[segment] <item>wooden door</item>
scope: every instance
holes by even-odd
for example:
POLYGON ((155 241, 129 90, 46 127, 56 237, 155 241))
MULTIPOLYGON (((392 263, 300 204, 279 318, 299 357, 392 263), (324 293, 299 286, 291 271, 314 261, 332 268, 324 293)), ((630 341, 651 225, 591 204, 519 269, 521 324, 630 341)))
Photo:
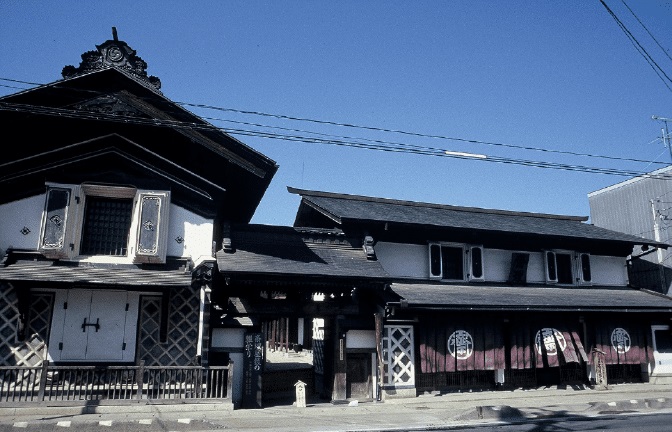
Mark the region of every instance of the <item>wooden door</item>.
POLYGON ((54 327, 49 352, 52 359, 56 361, 132 361, 135 353, 135 334, 138 305, 138 294, 124 291, 73 289, 63 295, 63 308, 54 315, 54 327))
POLYGON ((373 397, 372 361, 372 353, 347 353, 346 380, 346 384, 347 390, 346 397, 350 399, 370 399, 373 397))

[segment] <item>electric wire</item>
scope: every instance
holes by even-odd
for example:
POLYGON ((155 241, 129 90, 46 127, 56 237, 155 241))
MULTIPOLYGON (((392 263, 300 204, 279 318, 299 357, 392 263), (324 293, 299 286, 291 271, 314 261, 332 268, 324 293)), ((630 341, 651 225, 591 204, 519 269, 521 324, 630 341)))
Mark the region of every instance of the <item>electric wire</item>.
MULTIPOLYGON (((505 143, 479 140, 407 131, 398 129, 392 129, 348 123, 323 120, 269 113, 258 111, 236 109, 196 103, 172 101, 177 104, 186 107, 191 107, 247 115, 252 115, 293 121, 304 122, 379 132, 398 134, 422 138, 462 142, 474 144, 539 152, 560 154, 583 157, 652 164, 667 165, 663 162, 630 158, 576 152, 510 144, 505 143)), ((221 118, 200 116, 203 120, 212 121, 217 121, 263 128, 313 134, 319 136, 350 140, 370 141, 376 143, 395 144, 415 148, 428 148, 402 143, 371 139, 367 138, 328 134, 314 131, 308 131, 304 129, 288 128, 221 118)), ((38 83, 5 78, 0 78, 1 80, 31 85, 43 85, 38 83)), ((80 90, 89 93, 103 94, 102 92, 86 89, 80 90)), ((52 88, 59 88, 56 83, 52 88)), ((76 90, 69 86, 68 90, 76 90)), ((430 148, 434 150, 442 150, 437 148, 430 148)))
MULTIPOLYGON (((304 136, 299 134, 281 134, 256 130, 243 129, 221 128, 208 123, 185 122, 172 120, 149 118, 142 118, 110 113, 103 113, 66 108, 45 107, 23 104, 0 102, 0 110, 52 116, 67 118, 117 122, 129 124, 176 128, 194 131, 217 131, 235 135, 244 135, 286 141, 341 146, 379 151, 441 157, 447 157, 470 160, 476 160, 472 157, 463 155, 447 154, 444 149, 409 145, 398 145, 390 142, 370 143, 353 140, 331 139, 304 136)), ((635 170, 598 167, 532 160, 511 158, 496 156, 487 156, 487 158, 477 160, 498 163, 580 172, 605 174, 632 177, 643 177, 672 180, 672 175, 666 174, 653 174, 635 170)))
POLYGON ((668 89, 672 92, 672 88, 667 81, 672 82, 672 80, 664 71, 653 58, 639 42, 631 32, 630 32, 625 25, 609 7, 604 0, 600 0, 600 2, 605 8, 633 45, 638 52, 647 62, 668 89))
POLYGON ((510 148, 516 149, 549 153, 566 154, 566 155, 636 162, 666 165, 666 163, 653 161, 628 158, 624 158, 613 156, 591 154, 526 146, 479 140, 454 137, 443 135, 426 134, 422 133, 354 124, 312 119, 308 118, 266 113, 257 111, 240 110, 231 108, 226 108, 209 105, 189 103, 176 101, 175 103, 186 106, 215 110, 269 117, 281 119, 307 122, 380 132, 393 133, 417 137, 463 142, 473 144, 510 148))
POLYGON ((624 0, 621 0, 624 5, 630 12, 644 29, 654 41, 657 45, 668 58, 672 61, 672 57, 670 55, 667 51, 659 42, 640 19, 634 12, 627 4, 624 0))

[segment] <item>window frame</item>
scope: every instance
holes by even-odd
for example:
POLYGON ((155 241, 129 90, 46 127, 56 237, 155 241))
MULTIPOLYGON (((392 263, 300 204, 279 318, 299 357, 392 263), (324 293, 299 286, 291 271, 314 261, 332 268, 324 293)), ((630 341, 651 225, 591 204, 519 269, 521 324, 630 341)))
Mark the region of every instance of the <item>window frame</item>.
POLYGON ((430 279, 435 280, 448 282, 481 281, 485 281, 484 249, 482 245, 469 245, 457 243, 443 242, 432 242, 428 244, 428 271, 430 279), (444 277, 444 261, 443 257, 444 253, 444 248, 453 248, 461 250, 462 264, 462 278, 455 279, 444 277), (475 263, 473 257, 475 248, 480 250, 480 276, 474 276, 474 267, 475 263), (433 250, 438 247, 438 261, 436 261, 436 256, 433 250), (438 263, 438 274, 433 270, 438 263))
POLYGON ((543 250, 545 280, 547 284, 555 284, 563 286, 592 285, 592 266, 590 254, 586 252, 580 252, 565 250, 543 250), (571 282, 567 283, 559 281, 560 267, 558 263, 558 255, 565 255, 569 256, 570 260, 569 270, 571 271, 571 282), (587 273, 584 264, 584 259, 586 259, 588 264, 587 273))

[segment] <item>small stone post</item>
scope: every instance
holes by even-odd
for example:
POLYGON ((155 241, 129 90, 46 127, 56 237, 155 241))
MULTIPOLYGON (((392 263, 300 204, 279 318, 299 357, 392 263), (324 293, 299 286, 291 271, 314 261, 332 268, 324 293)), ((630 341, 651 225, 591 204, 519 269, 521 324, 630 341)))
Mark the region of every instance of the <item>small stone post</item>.
POLYGON ((593 366, 595 369, 595 388, 598 390, 608 390, 608 384, 606 367, 605 358, 605 353, 597 349, 593 349, 592 353, 593 366))
POLYGON ((305 390, 306 385, 305 383, 299 380, 300 381, 297 381, 295 385, 296 389, 296 407, 301 408, 305 408, 306 406, 306 388, 305 390))

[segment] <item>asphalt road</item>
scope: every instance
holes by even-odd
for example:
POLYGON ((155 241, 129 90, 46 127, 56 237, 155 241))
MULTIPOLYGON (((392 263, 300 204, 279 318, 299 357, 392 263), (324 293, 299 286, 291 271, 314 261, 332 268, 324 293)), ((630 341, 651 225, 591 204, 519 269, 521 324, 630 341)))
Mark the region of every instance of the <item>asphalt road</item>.
MULTIPOLYGON (((672 413, 654 414, 629 414, 600 415, 592 417, 580 416, 570 416, 551 419, 522 422, 505 423, 499 422, 487 424, 467 424, 450 428, 439 428, 413 429, 413 431, 443 431, 447 432, 460 431, 483 432, 567 432, 580 431, 663 432, 672 431, 672 413)), ((0 424, 0 432, 69 432, 99 432, 103 431, 126 432, 172 432, 185 431, 194 432, 217 431, 241 431, 246 429, 231 429, 220 423, 198 421, 187 423, 181 423, 177 421, 155 421, 149 424, 143 424, 135 422, 116 422, 112 425, 92 422, 83 423, 53 422, 42 422, 38 424, 0 424)), ((348 429, 316 428, 316 432, 328 432, 366 431, 366 429, 348 429)), ((400 427, 399 432, 404 431, 400 427)))
POLYGON ((466 426, 447 429, 430 429, 435 431, 505 432, 541 432, 604 431, 639 432, 667 432, 672 431, 672 412, 664 414, 630 414, 608 415, 593 417, 574 416, 570 417, 535 421, 531 422, 510 424, 496 424, 473 426, 466 426))

